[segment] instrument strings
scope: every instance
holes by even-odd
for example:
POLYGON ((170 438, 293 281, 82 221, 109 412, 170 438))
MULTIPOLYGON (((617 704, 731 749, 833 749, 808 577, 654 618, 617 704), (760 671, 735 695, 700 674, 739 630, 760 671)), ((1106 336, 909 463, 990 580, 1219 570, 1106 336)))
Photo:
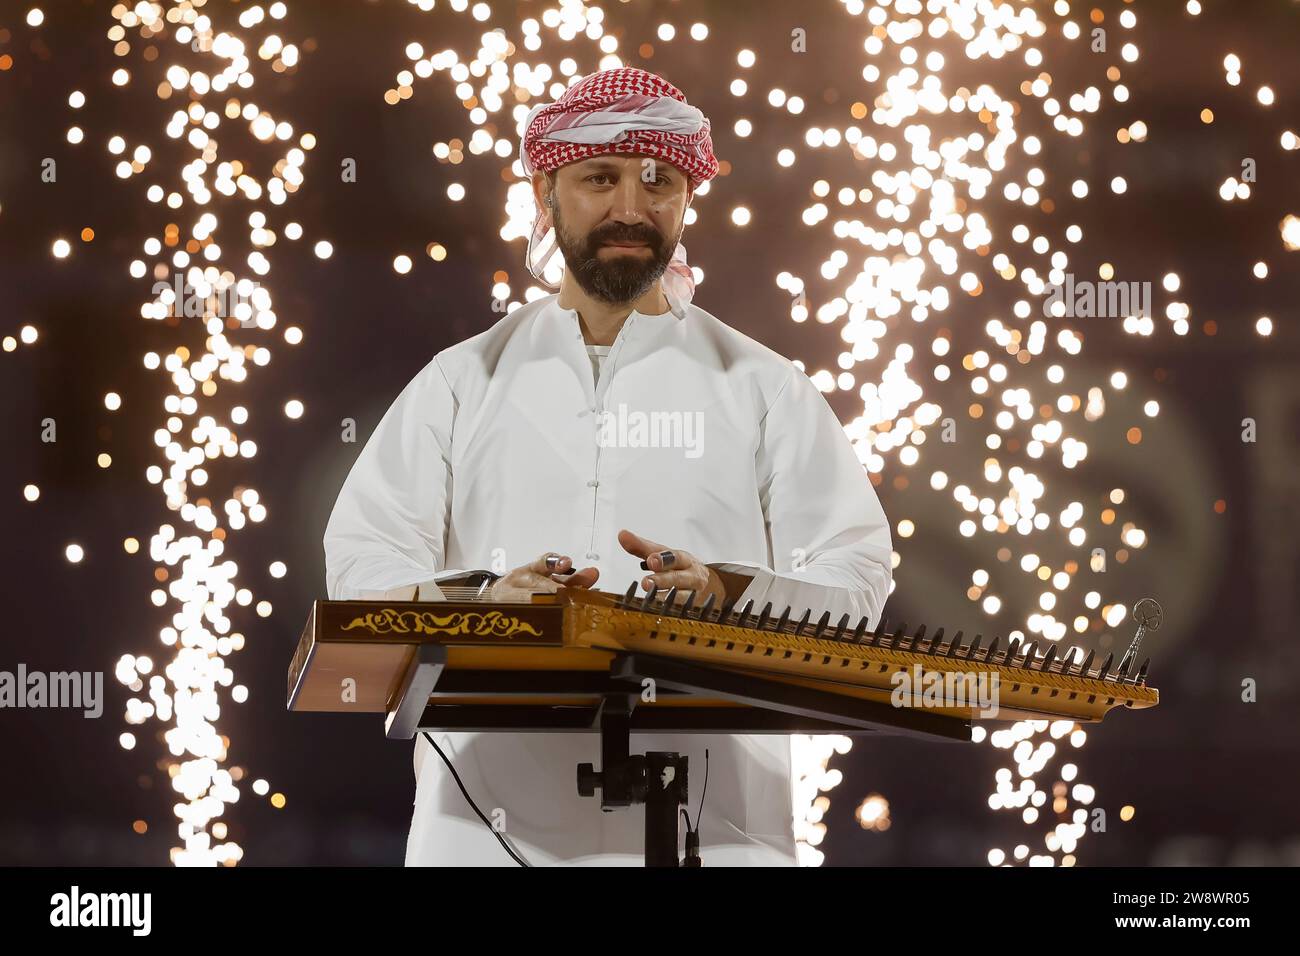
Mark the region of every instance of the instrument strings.
MULTIPOLYGON (((1014 642, 999 654, 997 638, 987 648, 982 647, 979 635, 974 642, 963 643, 961 632, 945 641, 943 628, 926 640, 926 628, 920 627, 915 634, 907 634, 905 624, 889 632, 884 618, 871 630, 867 630, 865 617, 855 626, 844 620, 832 625, 825 617, 814 623, 806 612, 800 620, 790 618, 790 607, 778 617, 770 615, 770 605, 760 614, 752 610, 752 601, 742 609, 729 602, 714 610, 711 600, 706 606, 691 608, 675 601, 671 613, 688 620, 730 624, 761 632, 845 642, 890 650, 900 650, 963 661, 990 663, 1070 676, 1142 684, 1146 682, 1148 661, 1133 675, 1124 668, 1117 672, 1111 669, 1112 654, 1100 668, 1095 668, 1091 652, 1085 658, 1081 649, 1071 647, 1058 657, 1054 649, 1043 657, 1035 642, 1014 642)), ((507 599, 492 594, 490 582, 479 586, 439 586, 447 600, 463 602, 528 603, 525 592, 507 599)), ((633 596, 635 586, 624 596, 609 595, 616 606, 635 611, 664 612, 668 603, 656 595, 647 600, 633 596)))

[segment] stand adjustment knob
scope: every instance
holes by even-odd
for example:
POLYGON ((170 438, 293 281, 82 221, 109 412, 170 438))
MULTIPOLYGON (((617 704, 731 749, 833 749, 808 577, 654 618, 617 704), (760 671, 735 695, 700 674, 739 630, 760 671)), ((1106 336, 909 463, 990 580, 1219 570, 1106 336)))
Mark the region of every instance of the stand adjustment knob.
POLYGON ((587 797, 593 797, 597 788, 602 784, 602 773, 595 771, 593 763, 579 763, 577 769, 577 785, 580 796, 587 797))

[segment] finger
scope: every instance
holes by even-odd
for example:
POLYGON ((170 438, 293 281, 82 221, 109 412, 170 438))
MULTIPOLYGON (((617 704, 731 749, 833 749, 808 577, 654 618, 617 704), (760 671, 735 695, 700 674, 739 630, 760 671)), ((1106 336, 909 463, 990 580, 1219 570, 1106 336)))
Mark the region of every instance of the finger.
POLYGON ((698 573, 686 571, 672 571, 652 574, 643 578, 641 584, 644 590, 676 588, 680 591, 696 589, 703 589, 708 581, 703 581, 698 573))
POLYGON ((523 568, 529 572, 546 577, 553 573, 568 573, 572 567, 572 562, 569 556, 553 552, 547 552, 523 568))
POLYGON ((552 575, 552 580, 557 581, 567 587, 588 588, 592 587, 599 578, 599 570, 594 567, 588 567, 567 575, 552 575))
POLYGON ((625 529, 619 532, 618 539, 621 546, 628 552, 644 559, 653 552, 665 550, 666 546, 638 535, 625 529))
POLYGON ((683 570, 688 569, 696 563, 694 556, 684 550, 674 549, 662 549, 651 552, 641 564, 642 569, 657 572, 683 570))

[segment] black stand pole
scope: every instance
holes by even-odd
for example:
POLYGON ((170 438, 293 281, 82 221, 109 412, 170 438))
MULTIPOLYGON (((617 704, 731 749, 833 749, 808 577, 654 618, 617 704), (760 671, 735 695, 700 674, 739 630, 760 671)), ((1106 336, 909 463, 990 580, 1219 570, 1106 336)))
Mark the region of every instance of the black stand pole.
POLYGON ((583 796, 594 796, 597 788, 601 789, 601 808, 607 812, 637 804, 645 804, 644 851, 646 867, 699 866, 698 856, 692 856, 683 864, 678 857, 679 825, 682 808, 688 803, 688 757, 670 752, 649 752, 643 755, 629 755, 630 721, 632 702, 627 694, 605 695, 596 718, 601 732, 601 771, 595 771, 591 763, 579 764, 577 770, 578 792, 583 796))

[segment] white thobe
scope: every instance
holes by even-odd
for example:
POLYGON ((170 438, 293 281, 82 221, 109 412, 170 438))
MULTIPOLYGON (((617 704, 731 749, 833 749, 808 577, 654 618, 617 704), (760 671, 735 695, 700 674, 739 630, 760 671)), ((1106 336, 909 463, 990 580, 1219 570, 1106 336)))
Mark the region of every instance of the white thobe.
MULTIPOLYGON (((891 538, 886 518, 862 463, 827 402, 794 364, 690 303, 657 316, 632 310, 595 376, 576 312, 549 295, 518 308, 482 333, 438 353, 397 397, 365 445, 340 491, 324 536, 328 596, 334 600, 395 596, 409 586, 481 569, 507 571, 552 550, 601 571, 597 589, 620 593, 647 574, 616 539, 624 528, 718 567, 753 577, 736 606, 806 609, 877 622, 891 583, 891 538)), ((643 808, 606 812, 576 789, 576 764, 600 764, 598 733, 438 733, 434 735, 483 813, 504 812, 504 832, 529 863, 638 864, 643 860, 643 808)), ((790 738, 784 735, 633 734, 632 752, 673 751, 689 755, 690 815, 695 818, 709 750, 707 794, 699 824, 704 865, 795 863, 790 738)), ((416 798, 406 854, 406 864, 514 865, 488 828, 475 816, 437 753, 418 735, 415 746, 416 798)))

